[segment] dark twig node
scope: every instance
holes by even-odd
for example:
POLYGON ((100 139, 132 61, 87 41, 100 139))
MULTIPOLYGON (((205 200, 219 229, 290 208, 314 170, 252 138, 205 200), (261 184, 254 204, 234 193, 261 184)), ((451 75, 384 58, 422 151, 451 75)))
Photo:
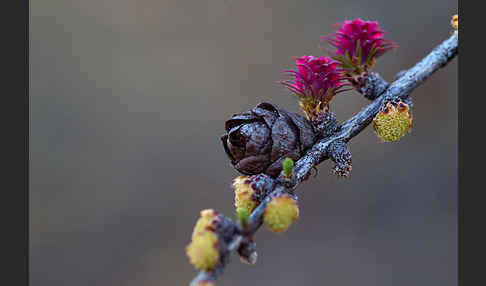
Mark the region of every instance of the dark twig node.
POLYGON ((327 149, 327 156, 337 165, 332 169, 332 173, 338 177, 347 178, 349 175, 352 168, 352 163, 351 154, 347 145, 343 140, 337 140, 330 143, 327 149))

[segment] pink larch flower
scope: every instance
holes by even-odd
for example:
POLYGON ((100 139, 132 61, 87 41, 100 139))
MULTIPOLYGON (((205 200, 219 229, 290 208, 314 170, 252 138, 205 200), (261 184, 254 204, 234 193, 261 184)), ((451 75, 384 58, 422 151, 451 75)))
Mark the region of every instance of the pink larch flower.
POLYGON ((341 71, 339 67, 341 63, 328 57, 303 56, 299 58, 295 58, 296 62, 296 70, 287 70, 283 71, 284 74, 292 77, 292 79, 280 81, 286 87, 297 95, 302 99, 311 100, 314 102, 324 101, 328 102, 344 85, 341 71))
POLYGON ((377 58, 392 49, 397 47, 395 42, 385 39, 384 38, 385 31, 379 26, 377 21, 364 21, 359 18, 351 21, 347 20, 343 23, 336 23, 337 31, 328 36, 321 36, 321 39, 327 41, 331 46, 335 47, 335 51, 331 53, 335 59, 337 59, 346 65, 354 66, 357 64, 365 67, 365 68, 373 66, 377 58), (349 58, 345 55, 349 53, 349 58))

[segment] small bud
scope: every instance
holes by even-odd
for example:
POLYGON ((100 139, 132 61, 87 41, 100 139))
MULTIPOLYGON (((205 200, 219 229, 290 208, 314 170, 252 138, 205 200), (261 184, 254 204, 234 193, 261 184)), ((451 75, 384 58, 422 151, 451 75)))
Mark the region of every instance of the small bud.
POLYGON ((219 259, 219 253, 217 245, 218 243, 218 235, 211 231, 206 231, 197 234, 193 239, 191 243, 186 247, 186 253, 190 260, 191 264, 193 264, 196 269, 208 271, 214 268, 217 263, 219 259))
POLYGON ((238 249, 238 253, 240 256, 240 260, 244 263, 251 265, 252 265, 256 264, 258 255, 257 256, 256 248, 256 244, 253 240, 249 240, 251 241, 243 242, 238 249))
POLYGON ((208 230, 214 230, 214 226, 217 222, 218 220, 217 215, 218 217, 218 213, 212 209, 205 209, 200 212, 201 216, 198 220, 195 226, 193 232, 192 237, 193 241, 195 237, 199 234, 204 232, 208 230))
POLYGON ((244 263, 249 265, 253 265, 256 264, 258 256, 257 251, 253 252, 247 257, 240 257, 240 261, 244 263))
POLYGON ((276 233, 282 232, 287 230, 293 222, 295 222, 299 214, 299 210, 296 201, 287 194, 282 194, 278 196, 274 196, 267 206, 265 210, 264 217, 264 224, 272 231, 276 233))
POLYGON ((282 163, 284 173, 285 177, 290 178, 292 177, 293 173, 294 162, 291 158, 287 157, 282 163))
POLYGON ((236 208, 237 217, 241 224, 245 226, 247 218, 255 208, 257 206, 257 202, 254 195, 255 193, 254 189, 250 186, 251 182, 250 177, 246 176, 239 176, 233 180, 233 186, 235 190, 235 195, 234 204, 236 208))
POLYGON ((455 29, 455 33, 457 34, 458 26, 458 16, 457 14, 453 16, 451 20, 451 24, 454 29, 455 29))
POLYGON ((191 284, 191 286, 215 286, 215 284, 213 282, 209 281, 202 281, 194 285, 191 284))
POLYGON ((397 103, 389 102, 384 105, 376 116, 373 120, 373 127, 378 137, 380 137, 383 141, 388 142, 397 141, 402 137, 411 129, 412 123, 412 117, 409 106, 407 103, 401 101, 397 103))
POLYGON ((241 226, 246 226, 248 221, 248 218, 250 214, 246 208, 239 208, 238 210, 237 208, 236 214, 238 221, 239 222, 241 226))

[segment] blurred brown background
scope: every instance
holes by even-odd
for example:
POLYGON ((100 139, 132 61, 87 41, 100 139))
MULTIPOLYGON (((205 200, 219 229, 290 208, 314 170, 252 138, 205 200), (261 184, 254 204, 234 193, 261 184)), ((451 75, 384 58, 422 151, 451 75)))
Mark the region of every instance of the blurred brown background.
MULTIPOLYGON (((30 279, 33 286, 70 286, 187 285, 196 273, 183 252, 201 208, 213 208, 231 217, 234 211, 231 181, 237 174, 230 166, 219 140, 225 121, 231 114, 249 109, 262 101, 269 101, 289 110, 298 111, 296 99, 275 82, 281 78, 280 70, 292 67, 292 57, 304 55, 324 55, 318 48, 319 36, 331 32, 330 26, 337 21, 361 17, 378 21, 400 47, 380 59, 376 69, 389 81, 399 70, 409 67, 451 34, 450 19, 457 11, 457 2, 452 0, 418 1, 341 1, 143 0, 44 0, 31 2, 30 51, 31 84, 30 253, 30 279)), ((302 185, 299 190, 301 216, 286 234, 276 235, 262 228, 256 236, 260 260, 255 267, 241 264, 235 255, 217 285, 395 285, 457 285, 457 63, 457 58, 414 91, 414 131, 397 143, 380 143, 370 127, 352 141, 353 169, 349 180, 339 180, 330 174, 331 162, 321 164, 318 177, 302 185)), ((356 94, 337 97, 331 105, 341 122, 358 111, 368 102, 356 94)))

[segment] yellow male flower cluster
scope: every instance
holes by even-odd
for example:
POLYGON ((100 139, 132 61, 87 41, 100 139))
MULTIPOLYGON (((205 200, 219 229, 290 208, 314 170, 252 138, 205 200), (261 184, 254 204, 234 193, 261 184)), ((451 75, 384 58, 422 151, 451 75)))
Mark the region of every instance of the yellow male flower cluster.
POLYGON ((266 207, 264 214, 264 224, 273 232, 277 233, 286 231, 292 223, 296 221, 299 215, 299 209, 297 205, 296 201, 287 194, 281 194, 283 195, 273 197, 266 207))
POLYGON ((238 176, 233 181, 233 185, 235 192, 234 204, 236 208, 236 212, 240 218, 246 219, 256 207, 257 206, 257 202, 254 197, 255 191, 250 185, 251 181, 249 176, 238 176))
POLYGON ((186 253, 194 267, 199 270, 203 270, 207 271, 213 269, 219 259, 218 243, 219 243, 218 235, 215 233, 214 226, 217 222, 217 212, 211 209, 201 210, 201 216, 198 220, 194 228, 191 243, 186 248, 186 253))
POLYGON ((412 125, 412 114, 411 116, 409 105, 401 101, 397 103, 388 102, 375 117, 373 120, 373 127, 378 137, 387 142, 397 141, 403 136, 411 129, 412 125))

